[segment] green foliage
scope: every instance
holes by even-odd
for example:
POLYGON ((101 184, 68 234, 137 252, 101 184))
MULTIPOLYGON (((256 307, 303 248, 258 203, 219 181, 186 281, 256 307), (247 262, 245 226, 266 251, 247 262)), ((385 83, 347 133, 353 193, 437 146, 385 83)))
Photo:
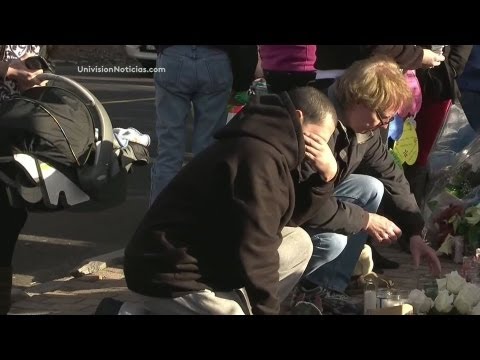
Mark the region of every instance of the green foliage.
POLYGON ((480 185, 480 171, 474 172, 472 170, 472 165, 466 162, 461 165, 449 180, 449 184, 446 186, 447 192, 461 199, 471 192, 476 186, 480 185))

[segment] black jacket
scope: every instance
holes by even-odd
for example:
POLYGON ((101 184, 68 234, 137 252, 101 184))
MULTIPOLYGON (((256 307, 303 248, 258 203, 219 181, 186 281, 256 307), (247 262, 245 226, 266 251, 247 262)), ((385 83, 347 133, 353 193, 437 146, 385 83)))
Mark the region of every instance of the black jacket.
MULTIPOLYGON (((256 67, 258 60, 258 51, 256 45, 202 45, 204 46, 213 47, 224 51, 229 55, 233 77, 233 82, 232 89, 236 91, 244 91, 248 90, 254 80, 256 67)), ((161 52, 166 48, 173 45, 156 45, 158 53, 161 52)))
MULTIPOLYGON (((460 99, 460 93, 456 79, 462 74, 471 52, 473 45, 446 45, 444 51, 445 61, 438 66, 430 69, 421 69, 417 71, 417 76, 422 89, 422 97, 425 99, 435 100, 440 101, 450 99, 455 102, 460 99)), ((423 45, 424 47, 428 48, 432 45, 423 45)))
POLYGON ((315 67, 320 70, 345 69, 349 67, 355 61, 364 59, 375 54, 383 54, 392 57, 399 65, 403 70, 416 69, 421 67, 423 55, 423 47, 412 45, 317 45, 317 59, 315 67))
POLYGON ((229 291, 245 286, 254 314, 278 314, 280 301, 277 297, 279 261, 277 250, 282 240, 281 230, 291 219, 295 202, 294 182, 290 173, 296 169, 304 157, 305 148, 301 127, 297 119, 291 101, 288 110, 276 95, 266 95, 249 105, 215 136, 219 140, 190 161, 161 193, 152 205, 125 250, 125 276, 129 289, 145 295, 160 297, 173 297, 198 290, 229 291))
MULTIPOLYGON (((355 172, 359 167, 368 168, 370 173, 376 176, 384 185, 386 190, 390 195, 394 205, 393 214, 394 220, 408 239, 411 235, 420 234, 424 226, 424 222, 414 196, 410 191, 410 186, 404 175, 403 170, 397 166, 382 140, 378 129, 368 134, 355 134, 352 130, 345 128, 340 122, 330 141, 330 145, 337 159, 339 170, 334 181, 314 188, 313 192, 316 197, 323 198, 321 209, 307 224, 325 232, 334 232, 349 235, 361 231, 366 222, 364 210, 355 204, 339 201, 332 195, 325 199, 325 195, 333 193, 333 189, 349 175, 355 172)), ((335 99, 332 87, 329 92, 330 98, 335 105, 340 120, 342 119, 342 111, 335 99)), ((318 177, 312 170, 303 166, 303 177, 307 179, 309 176, 318 177)), ((301 221, 305 221, 304 217, 301 221)))

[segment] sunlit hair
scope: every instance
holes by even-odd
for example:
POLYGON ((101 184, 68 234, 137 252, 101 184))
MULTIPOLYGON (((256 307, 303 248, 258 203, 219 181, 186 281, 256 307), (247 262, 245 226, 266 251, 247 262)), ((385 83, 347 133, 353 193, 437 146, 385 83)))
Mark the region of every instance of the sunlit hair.
POLYGON ((339 102, 342 106, 347 107, 357 104, 362 104, 370 109, 378 111, 383 114, 392 109, 399 109, 404 106, 409 106, 413 99, 412 92, 408 85, 403 72, 392 58, 382 55, 377 55, 353 63, 345 72, 337 82, 335 89, 336 95, 339 102))

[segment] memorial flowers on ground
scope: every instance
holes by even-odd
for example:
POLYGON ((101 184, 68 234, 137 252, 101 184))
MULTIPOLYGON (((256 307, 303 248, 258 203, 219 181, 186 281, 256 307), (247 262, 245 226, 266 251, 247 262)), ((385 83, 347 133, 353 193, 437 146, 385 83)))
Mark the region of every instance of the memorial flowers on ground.
POLYGON ((416 313, 434 315, 439 314, 462 315, 480 315, 480 288, 477 284, 471 283, 467 283, 465 279, 456 270, 441 279, 437 279, 437 284, 438 292, 434 299, 427 297, 424 290, 415 289, 410 292, 408 302, 413 306, 416 313))

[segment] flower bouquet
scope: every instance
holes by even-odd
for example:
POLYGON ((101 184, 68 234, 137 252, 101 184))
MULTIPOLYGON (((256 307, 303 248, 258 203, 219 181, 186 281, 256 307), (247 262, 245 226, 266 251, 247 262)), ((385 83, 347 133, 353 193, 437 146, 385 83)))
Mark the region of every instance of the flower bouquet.
POLYGON ((411 291, 408 298, 408 302, 413 306, 416 314, 439 315, 480 315, 480 287, 472 283, 467 283, 465 279, 459 275, 457 271, 453 271, 444 278, 436 280, 438 290, 434 299, 427 296, 424 290, 415 289, 411 291))
MULTIPOLYGON (((436 179, 435 183, 430 185, 431 189, 428 193, 423 211, 429 230, 436 230, 432 233, 439 233, 438 238, 434 239, 439 247, 445 239, 448 234, 455 236, 459 235, 463 236, 472 242, 480 236, 479 220, 475 215, 478 209, 474 206, 480 203, 480 138, 473 142, 457 155, 454 165, 445 167, 436 179), (443 219, 443 223, 438 223, 438 216, 446 211, 448 212, 448 207, 454 205, 461 205, 463 209, 467 208, 465 215, 458 214, 458 216, 452 219, 453 213, 447 219, 443 219)), ((471 247, 479 245, 471 243, 471 247)))
POLYGON ((464 212, 464 206, 451 207, 442 213, 435 221, 438 226, 438 235, 441 245, 437 251, 437 255, 454 255, 454 261, 461 264, 464 255, 476 255, 476 249, 480 247, 480 203, 475 206, 468 207, 464 212))

